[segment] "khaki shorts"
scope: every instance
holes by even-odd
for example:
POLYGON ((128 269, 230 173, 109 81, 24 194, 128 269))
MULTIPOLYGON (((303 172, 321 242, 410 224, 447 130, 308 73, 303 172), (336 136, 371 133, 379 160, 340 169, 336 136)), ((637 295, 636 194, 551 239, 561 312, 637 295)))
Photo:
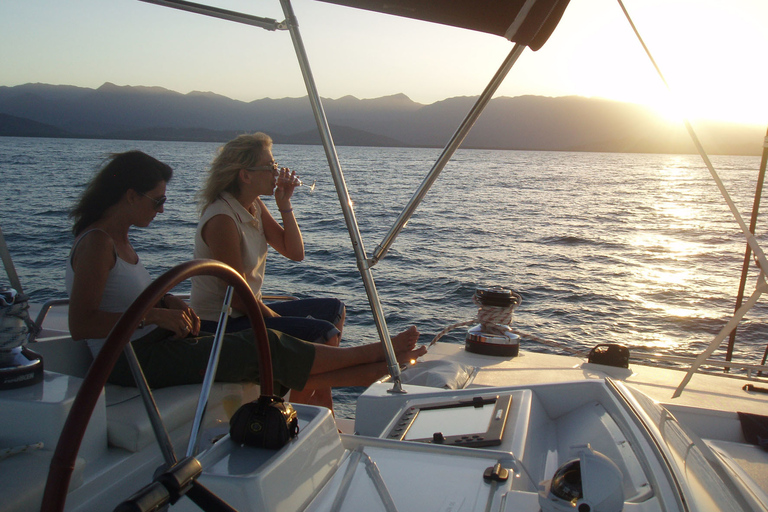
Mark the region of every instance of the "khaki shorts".
MULTIPOLYGON (((202 383, 208 362, 214 338, 212 334, 202 333, 197 337, 174 339, 170 331, 159 328, 132 342, 136 355, 151 388, 158 388, 179 385, 202 383)), ((308 379, 315 355, 314 346, 310 343, 274 330, 268 329, 275 389, 276 394, 284 395, 290 389, 302 390, 308 379)), ((259 357, 252 328, 235 333, 228 333, 224 337, 215 381, 220 382, 259 382, 259 357)), ((109 379, 111 383, 126 386, 136 386, 125 357, 122 353, 109 379)))

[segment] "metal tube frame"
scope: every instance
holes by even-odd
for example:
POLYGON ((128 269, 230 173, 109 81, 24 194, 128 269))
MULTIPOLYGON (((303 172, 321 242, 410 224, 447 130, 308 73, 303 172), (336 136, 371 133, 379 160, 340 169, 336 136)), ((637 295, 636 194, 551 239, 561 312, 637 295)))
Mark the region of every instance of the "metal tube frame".
POLYGON ((393 226, 374 252, 370 265, 372 266, 382 259, 391 246, 397 236, 413 214, 416 209, 473 126, 488 104, 508 73, 524 50, 525 46, 517 43, 503 62, 500 67, 448 143, 432 168, 399 216, 393 226))
POLYGON ((388 368, 393 381, 393 388, 390 392, 404 392, 400 378, 400 369, 398 365, 371 270, 374 265, 382 258, 399 232, 408 220, 487 105, 498 88, 524 49, 524 45, 516 44, 451 139, 436 163, 390 231, 385 240, 376 250, 373 258, 368 259, 365 250, 332 136, 312 74, 300 34, 297 21, 292 9, 290 0, 280 0, 286 18, 285 22, 291 35, 308 94, 347 226, 360 273, 362 277, 379 335, 384 344, 388 368))
POLYGON ((387 366, 394 383, 392 392, 404 393, 400 378, 400 370, 387 327, 382 307, 368 261, 348 190, 344 178, 327 119, 313 77, 295 16, 289 0, 279 0, 286 18, 285 22, 290 33, 319 132, 351 241, 378 333, 384 345, 387 366))
POLYGON ((140 394, 146 410, 160 450, 166 463, 167 467, 171 467, 178 462, 170 437, 163 423, 159 409, 155 401, 143 371, 134 350, 132 343, 128 342, 123 350, 138 390, 140 394))
POLYGON ((144 2, 194 13, 208 16, 258 27, 271 31, 278 30, 285 30, 284 22, 278 22, 274 19, 259 17, 251 15, 182 0, 139 0, 144 2))
POLYGON ((22 287, 7 245, 1 227, 0 230, 0 258, 2 261, 11 285, 18 293, 23 293, 22 287))
POLYGON ((191 457, 195 455, 195 449, 203 419, 209 399, 211 390, 214 383, 220 357, 224 337, 228 320, 231 303, 234 291, 232 286, 228 286, 226 289, 223 303, 207 366, 198 401, 186 453, 186 457, 191 457))

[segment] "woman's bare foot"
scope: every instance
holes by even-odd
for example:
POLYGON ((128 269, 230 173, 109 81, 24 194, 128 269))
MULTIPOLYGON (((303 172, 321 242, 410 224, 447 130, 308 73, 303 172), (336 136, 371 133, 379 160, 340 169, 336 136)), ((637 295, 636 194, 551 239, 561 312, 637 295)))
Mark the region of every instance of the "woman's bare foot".
POLYGON ((420 333, 414 325, 404 331, 392 337, 393 346, 397 360, 402 364, 408 364, 425 354, 427 350, 425 346, 420 347, 416 347, 420 333))
POLYGON ((427 347, 423 345, 419 347, 412 350, 401 352, 397 352, 396 355, 397 361, 401 364, 415 364, 415 362, 418 358, 427 353, 427 347))
POLYGON ((394 350, 397 353, 414 350, 420 334, 416 326, 411 326, 407 329, 391 338, 394 350))

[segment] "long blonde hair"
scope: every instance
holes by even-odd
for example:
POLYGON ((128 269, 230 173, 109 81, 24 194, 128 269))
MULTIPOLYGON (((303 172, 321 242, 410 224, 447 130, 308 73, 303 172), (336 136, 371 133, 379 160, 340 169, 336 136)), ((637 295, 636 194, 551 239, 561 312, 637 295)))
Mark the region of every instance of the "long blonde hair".
POLYGON ((238 176, 241 169, 257 166, 265 151, 271 150, 273 142, 270 136, 261 132, 250 134, 243 134, 230 141, 220 148, 216 157, 211 164, 205 185, 198 195, 200 213, 204 212, 209 205, 218 199, 222 192, 228 192, 237 198, 240 192, 240 187, 238 176))

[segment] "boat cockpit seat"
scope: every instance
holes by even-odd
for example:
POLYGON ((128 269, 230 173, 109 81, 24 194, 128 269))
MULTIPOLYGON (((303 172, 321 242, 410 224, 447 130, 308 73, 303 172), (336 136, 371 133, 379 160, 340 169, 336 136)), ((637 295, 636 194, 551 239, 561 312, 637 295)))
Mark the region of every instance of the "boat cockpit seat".
MULTIPOLYGON (((136 388, 108 384, 106 388, 106 409, 108 441, 110 445, 137 452, 155 441, 155 436, 143 402, 136 388)), ((154 389, 153 394, 165 426, 169 432, 190 423, 194 417, 200 392, 201 386, 196 384, 154 389)), ((209 398, 209 404, 233 403, 233 411, 239 404, 257 399, 261 390, 257 384, 244 383, 240 384, 214 383, 209 398)), ((208 407, 210 411, 215 407, 208 407)))
POLYGON ((44 370, 82 378, 86 375, 93 361, 93 356, 85 340, 74 340, 67 336, 26 344, 29 349, 41 355, 43 359, 44 370))
MULTIPOLYGON (((155 441, 154 432, 137 388, 107 384, 105 389, 107 429, 107 438, 110 445, 134 452, 138 451, 155 441)), ((44 370, 81 378, 85 376, 93 360, 90 350, 84 340, 75 340, 68 337, 30 343, 28 347, 43 356, 44 370)), ((152 390, 165 426, 170 432, 190 422, 194 417, 200 392, 201 386, 193 384, 152 390)), ((219 406, 225 398, 237 405, 258 398, 260 390, 259 385, 246 383, 240 384, 214 383, 208 402, 219 406)), ((209 407, 210 412, 215 407, 209 407)))

